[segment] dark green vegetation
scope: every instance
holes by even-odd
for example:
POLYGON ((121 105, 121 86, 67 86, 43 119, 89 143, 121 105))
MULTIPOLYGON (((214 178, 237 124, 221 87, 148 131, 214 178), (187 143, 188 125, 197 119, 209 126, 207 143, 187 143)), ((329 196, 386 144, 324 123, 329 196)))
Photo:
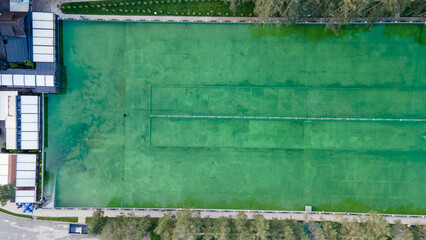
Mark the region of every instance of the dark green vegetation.
POLYGON ((35 219, 40 220, 56 221, 63 222, 71 222, 75 223, 78 222, 78 217, 38 217, 35 219))
POLYGON ((0 188, 0 204, 1 206, 5 206, 7 202, 15 197, 15 185, 13 184, 7 184, 5 185, 1 185, 0 188))
POLYGON ((4 142, 1 147, 1 152, 6 153, 36 153, 41 151, 39 150, 10 150, 6 149, 6 145, 4 142))
MULTIPOLYGON (((341 23, 346 23, 359 18, 366 18, 370 21, 378 21, 386 17, 424 17, 426 9, 426 3, 422 0, 416 0, 412 1, 408 0, 383 1, 371 0, 308 0, 304 1, 284 0, 255 0, 255 8, 254 12, 262 19, 266 19, 272 17, 282 17, 288 19, 288 21, 293 22, 303 19, 310 18, 324 18, 341 23)), ((253 0, 227 0, 235 5, 246 2, 250 2, 253 0)))
POLYGON ((177 239, 193 240, 197 239, 212 240, 251 240, 314 239, 402 239, 406 240, 423 239, 426 235, 426 226, 407 227, 398 222, 392 225, 386 223, 385 219, 380 214, 372 213, 364 220, 349 221, 342 218, 341 222, 300 222, 293 220, 281 220, 275 219, 267 220, 261 215, 254 215, 251 220, 244 213, 240 212, 234 217, 206 218, 201 218, 199 213, 185 209, 175 215, 171 213, 163 215, 160 219, 152 219, 148 216, 137 218, 132 215, 122 215, 116 218, 109 218, 103 217, 103 212, 99 210, 94 213, 94 217, 88 223, 89 233, 93 235, 100 235, 100 239, 106 240, 119 239, 141 239, 148 234, 156 239, 168 240, 177 239), (99 222, 104 223, 99 226, 99 222))
POLYGON ((17 217, 27 218, 32 219, 32 216, 22 214, 18 214, 11 212, 8 211, 1 208, 0 207, 0 212, 10 215, 17 217))
POLYGON ((78 2, 62 3, 61 8, 62 12, 70 14, 108 14, 131 15, 147 15, 192 16, 243 16, 248 17, 253 15, 254 4, 251 2, 243 3, 231 10, 229 3, 218 0, 136 0, 131 1, 105 1, 83 2, 78 2))
POLYGON ((137 218, 130 214, 126 215, 122 214, 115 218, 108 218, 103 216, 103 211, 98 210, 93 213, 93 217, 87 220, 87 229, 90 235, 100 235, 100 238, 106 240, 111 240, 118 239, 122 240, 131 239, 141 239, 149 234, 150 231, 152 231, 155 221, 148 216, 141 218, 137 218))
POLYGON ((55 207, 71 207, 178 208, 182 207, 248 209, 303 210, 305 205, 312 205, 315 211, 367 212, 375 210, 385 213, 426 214, 424 184, 426 180, 426 159, 425 122, 326 121, 233 119, 187 119, 150 116, 161 113, 204 115, 354 117, 425 118, 426 80, 426 50, 424 25, 380 25, 372 28, 355 25, 346 26, 338 37, 318 25, 302 25, 271 27, 243 24, 170 24, 63 21, 63 55, 67 73, 66 95, 48 95, 48 147, 46 157, 46 170, 52 174, 47 188, 55 190, 55 207))
POLYGON ((225 0, 224 2, 217 0, 139 0, 113 1, 99 1, 66 3, 62 4, 61 9, 64 13, 77 14, 108 14, 131 15, 163 15, 186 16, 258 16, 264 20, 273 17, 282 17, 287 19, 287 21, 294 22, 311 18, 323 18, 330 19, 331 22, 346 23, 359 18, 366 18, 370 21, 379 21, 384 18, 389 17, 393 18, 406 17, 424 17, 426 13, 426 3, 422 0, 416 0, 412 1, 408 0, 384 1, 370 0, 355 1, 351 0, 309 0, 305 1, 283 0, 225 0), (214 10, 213 14, 209 11, 214 10))

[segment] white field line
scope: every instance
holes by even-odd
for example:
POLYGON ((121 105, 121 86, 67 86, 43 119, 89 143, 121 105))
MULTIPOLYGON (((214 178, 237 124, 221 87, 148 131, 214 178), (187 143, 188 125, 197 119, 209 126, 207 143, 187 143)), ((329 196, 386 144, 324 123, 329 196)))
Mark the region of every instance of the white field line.
POLYGON ((260 120, 294 120, 317 121, 362 121, 383 122, 381 121, 390 122, 426 122, 426 119, 420 119, 388 118, 343 118, 317 117, 296 117, 274 116, 231 116, 209 115, 159 115, 151 114, 149 118, 174 118, 197 119, 237 119, 260 120))

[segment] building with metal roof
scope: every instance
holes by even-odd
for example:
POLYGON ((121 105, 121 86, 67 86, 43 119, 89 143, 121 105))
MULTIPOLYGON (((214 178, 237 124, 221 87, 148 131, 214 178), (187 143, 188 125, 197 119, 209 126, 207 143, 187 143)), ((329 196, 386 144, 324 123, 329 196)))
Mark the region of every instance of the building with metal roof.
POLYGON ((0 106, 2 106, 2 111, 0 111, 0 121, 5 121, 5 134, 6 150, 36 150, 40 148, 41 111, 40 97, 35 95, 27 95, 23 96, 17 95, 17 92, 0 92, 0 106))
POLYGON ((0 153, 0 185, 11 184, 15 184, 16 188, 15 193, 15 197, 14 201, 17 203, 34 203, 38 201, 38 191, 37 186, 39 181, 40 175, 39 158, 37 154, 20 154, 0 153))
MULTIPOLYGON (((12 12, 12 1, 8 1, 0 0, 0 58, 3 62, 2 66, 7 68, 0 71, 0 88, 17 90, 24 89, 29 89, 35 93, 53 93, 60 92, 60 83, 61 70, 60 66, 57 62, 58 58, 57 44, 58 34, 56 30, 58 22, 56 17, 53 13, 37 12, 12 12), (9 63, 17 63, 20 67, 11 68, 9 63), (28 65, 23 64, 28 61, 33 63, 33 69, 28 65)), ((23 6, 25 1, 19 0, 14 0, 15 4, 23 6)))

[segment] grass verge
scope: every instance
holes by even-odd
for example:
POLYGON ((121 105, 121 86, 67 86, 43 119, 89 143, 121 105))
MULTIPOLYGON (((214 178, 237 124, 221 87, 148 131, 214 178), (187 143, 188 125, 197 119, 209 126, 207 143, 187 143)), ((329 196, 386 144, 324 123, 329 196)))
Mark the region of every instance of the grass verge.
POLYGON ((74 223, 78 222, 78 217, 37 217, 37 220, 44 220, 53 221, 66 222, 70 222, 74 223))
POLYGON ((62 12, 68 14, 83 14, 106 15, 145 15, 149 16, 153 15, 166 16, 209 16, 250 17, 254 16, 254 3, 252 2, 244 3, 237 6, 235 10, 230 10, 230 4, 219 0, 129 0, 125 1, 104 1, 74 2, 62 3, 61 8, 62 12))
POLYGON ((14 216, 19 217, 25 218, 32 219, 32 216, 28 215, 18 214, 11 212, 8 211, 1 208, 0 207, 0 212, 14 216))

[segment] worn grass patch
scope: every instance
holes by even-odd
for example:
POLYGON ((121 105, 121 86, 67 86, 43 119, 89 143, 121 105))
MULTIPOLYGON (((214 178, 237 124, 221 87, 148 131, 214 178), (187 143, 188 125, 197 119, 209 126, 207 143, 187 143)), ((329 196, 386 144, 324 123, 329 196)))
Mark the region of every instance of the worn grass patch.
POLYGON ((78 222, 78 217, 37 217, 37 220, 46 220, 51 221, 66 222, 70 222, 74 223, 78 222))
POLYGON ((32 219, 32 216, 20 214, 18 214, 11 212, 8 211, 0 208, 0 212, 14 216, 19 217, 27 218, 32 219))

